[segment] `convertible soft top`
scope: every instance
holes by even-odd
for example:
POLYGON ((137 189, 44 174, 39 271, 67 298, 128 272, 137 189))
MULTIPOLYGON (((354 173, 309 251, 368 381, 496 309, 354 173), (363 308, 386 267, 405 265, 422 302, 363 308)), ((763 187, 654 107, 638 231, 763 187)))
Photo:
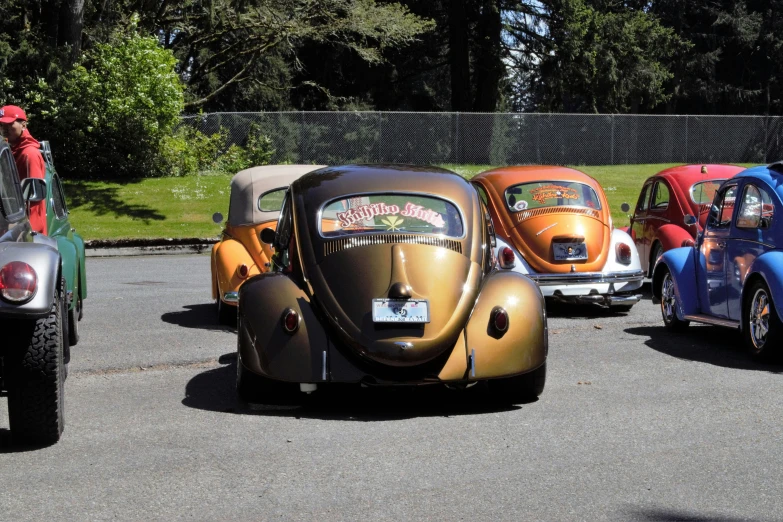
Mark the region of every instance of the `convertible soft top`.
POLYGON ((260 211, 258 204, 259 197, 265 193, 287 187, 296 180, 306 173, 324 167, 320 165, 269 165, 253 167, 239 172, 231 179, 231 191, 228 223, 232 226, 239 226, 259 223, 277 219, 279 211, 260 211))

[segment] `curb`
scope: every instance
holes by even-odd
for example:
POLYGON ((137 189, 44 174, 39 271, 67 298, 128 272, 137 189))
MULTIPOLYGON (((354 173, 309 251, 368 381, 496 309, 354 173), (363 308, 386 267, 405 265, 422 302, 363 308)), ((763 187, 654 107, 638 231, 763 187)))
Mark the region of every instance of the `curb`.
POLYGON ((85 242, 85 257, 110 257, 133 256, 168 255, 201 254, 207 252, 217 242, 219 238, 165 238, 161 239, 150 239, 90 240, 85 242))

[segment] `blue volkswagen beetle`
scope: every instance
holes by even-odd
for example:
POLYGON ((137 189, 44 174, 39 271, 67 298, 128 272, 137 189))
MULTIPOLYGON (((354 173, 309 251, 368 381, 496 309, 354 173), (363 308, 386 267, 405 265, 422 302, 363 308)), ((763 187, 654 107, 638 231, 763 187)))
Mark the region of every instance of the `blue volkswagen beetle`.
MULTIPOLYGON (((682 330, 692 321, 739 329, 749 352, 764 359, 775 351, 783 352, 783 223, 783 161, 769 165, 747 169, 721 185, 711 206, 702 210, 708 213, 705 227, 693 246, 674 249, 665 253, 657 260, 652 279, 653 300, 660 303, 664 324, 672 330, 682 330)), ((687 215, 684 220, 687 226, 695 226, 698 217, 687 215)))

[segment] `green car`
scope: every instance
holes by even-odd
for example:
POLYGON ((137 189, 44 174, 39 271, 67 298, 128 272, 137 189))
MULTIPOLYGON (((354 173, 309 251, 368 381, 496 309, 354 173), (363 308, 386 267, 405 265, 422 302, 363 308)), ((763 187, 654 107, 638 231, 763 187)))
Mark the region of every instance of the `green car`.
POLYGON ((41 141, 41 149, 46 165, 46 184, 47 188, 46 209, 48 236, 56 240, 62 260, 62 270, 66 285, 66 294, 68 306, 68 321, 64 325, 67 331, 67 336, 70 345, 76 345, 79 339, 78 321, 83 317, 83 301, 87 296, 87 281, 85 265, 85 245, 83 239, 70 224, 64 191, 59 177, 55 170, 50 147, 48 141, 41 141))

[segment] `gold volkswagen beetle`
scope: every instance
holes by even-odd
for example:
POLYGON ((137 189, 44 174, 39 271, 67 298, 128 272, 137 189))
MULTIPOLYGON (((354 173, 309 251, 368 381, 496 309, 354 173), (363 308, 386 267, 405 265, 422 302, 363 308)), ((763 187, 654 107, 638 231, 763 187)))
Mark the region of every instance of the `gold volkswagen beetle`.
MULTIPOLYGON (((254 167, 239 172, 231 179, 230 190, 229 217, 220 239, 212 248, 211 261, 212 297, 216 300, 219 321, 223 324, 235 325, 238 290, 242 283, 250 277, 267 271, 272 254, 271 248, 260 241, 259 234, 266 228, 272 228, 276 225, 283 196, 288 186, 304 174, 322 166, 316 165, 269 165, 254 167)), ((218 213, 214 218, 217 223, 222 222, 222 216, 218 213)))
POLYGON ((543 297, 535 283, 521 274, 498 270, 492 253, 493 231, 488 213, 471 184, 452 172, 434 167, 352 165, 319 169, 296 180, 286 192, 276 230, 263 230, 260 237, 275 248, 272 271, 249 278, 239 289, 237 391, 243 399, 262 402, 294 388, 308 393, 327 383, 353 383, 369 385, 415 385, 443 383, 462 388, 484 380, 508 402, 524 402, 542 393, 546 376, 547 328, 543 297))

